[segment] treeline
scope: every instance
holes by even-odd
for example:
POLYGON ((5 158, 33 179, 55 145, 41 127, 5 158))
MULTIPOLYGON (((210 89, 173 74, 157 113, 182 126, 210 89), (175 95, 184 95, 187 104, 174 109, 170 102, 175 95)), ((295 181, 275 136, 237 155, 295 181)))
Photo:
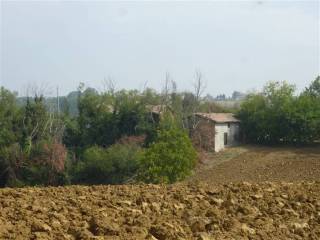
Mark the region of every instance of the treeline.
MULTIPOLYGON (((1 87, 0 92, 0 186, 56 185, 73 184, 118 184, 134 182, 159 183, 170 183, 182 180, 192 172, 196 159, 196 152, 189 137, 196 125, 195 112, 222 112, 229 111, 218 106, 202 97, 203 83, 199 73, 193 92, 178 92, 175 83, 167 78, 161 94, 149 88, 142 91, 132 90, 115 90, 111 82, 105 91, 99 92, 91 88, 86 88, 82 83, 72 95, 73 105, 78 107, 70 112, 66 106, 62 104, 53 112, 44 96, 38 93, 31 97, 27 97, 21 102, 14 93, 1 87)), ((266 144, 292 144, 311 143, 320 140, 320 78, 318 77, 300 94, 296 96, 294 86, 281 82, 270 82, 261 93, 251 94, 244 100, 237 114, 241 121, 243 139, 247 142, 266 144)))
MULTIPOLYGON (((77 90, 69 93, 65 96, 59 96, 59 102, 57 101, 57 97, 45 97, 44 100, 44 104, 49 112, 54 113, 59 111, 70 116, 74 116, 78 115, 78 97, 80 92, 77 90)), ((25 106, 27 102, 29 97, 23 96, 25 97, 17 97, 17 100, 18 106, 25 106)), ((37 89, 33 91, 37 92, 37 89)), ((32 92, 32 90, 29 91, 32 92)))
POLYGON ((241 106, 238 116, 241 120, 241 128, 244 135, 244 139, 248 142, 252 143, 273 144, 308 144, 320 140, 320 78, 319 76, 301 93, 295 96, 295 86, 284 82, 271 82, 264 87, 262 93, 252 94, 248 96, 241 106))
POLYGON ((215 111, 225 111, 213 103, 201 100, 202 83, 199 76, 194 92, 178 92, 174 82, 167 80, 162 92, 158 93, 150 88, 142 91, 132 90, 115 90, 111 83, 105 92, 99 92, 91 88, 87 88, 81 84, 76 92, 77 109, 76 114, 69 112, 67 108, 59 107, 59 111, 53 111, 49 109, 45 97, 38 93, 31 97, 27 97, 19 102, 15 94, 1 87, 0 96, 0 186, 52 185, 75 184, 119 184, 129 182, 169 183, 181 180, 191 173, 196 160, 196 154, 189 138, 189 130, 193 123, 191 116, 193 112, 200 111, 210 112, 215 111))

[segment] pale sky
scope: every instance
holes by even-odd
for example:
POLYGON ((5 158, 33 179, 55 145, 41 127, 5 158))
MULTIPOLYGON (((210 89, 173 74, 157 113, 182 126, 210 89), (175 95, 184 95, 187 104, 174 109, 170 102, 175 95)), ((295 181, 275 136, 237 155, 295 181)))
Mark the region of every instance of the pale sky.
POLYGON ((73 90, 82 82, 89 86, 101 89, 104 78, 111 77, 118 88, 141 89, 146 81, 148 86, 159 90, 163 84, 166 72, 169 72, 180 90, 191 89, 194 74, 197 69, 201 71, 207 83, 206 92, 214 96, 221 93, 230 94, 235 90, 244 91, 261 88, 268 80, 286 80, 297 85, 298 89, 302 89, 312 81, 320 72, 319 1, 270 1, 263 1, 158 2, 62 1, 1 1, 1 53, 0 84, 9 89, 25 93, 27 86, 35 84, 45 86, 49 94, 59 85, 61 95, 73 90))

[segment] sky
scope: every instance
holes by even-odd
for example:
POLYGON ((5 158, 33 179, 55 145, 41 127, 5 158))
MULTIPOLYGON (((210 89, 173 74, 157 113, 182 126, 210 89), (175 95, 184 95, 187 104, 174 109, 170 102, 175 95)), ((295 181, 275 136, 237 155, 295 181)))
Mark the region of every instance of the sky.
POLYGON ((141 89, 145 86, 160 90, 164 83, 166 72, 176 81, 179 90, 191 90, 196 70, 200 71, 206 84, 205 92, 214 96, 223 93, 229 95, 235 90, 246 92, 261 89, 267 81, 280 81, 285 80, 296 85, 298 90, 304 89, 320 72, 320 1, 211 1, 207 2, 193 1, 150 2, 90 1, 0 1, 0 62, 0 85, 24 95, 30 86, 41 86, 47 95, 54 95, 56 87, 59 87, 61 96, 77 89, 79 82, 102 91, 104 79, 112 79, 117 89, 141 89))

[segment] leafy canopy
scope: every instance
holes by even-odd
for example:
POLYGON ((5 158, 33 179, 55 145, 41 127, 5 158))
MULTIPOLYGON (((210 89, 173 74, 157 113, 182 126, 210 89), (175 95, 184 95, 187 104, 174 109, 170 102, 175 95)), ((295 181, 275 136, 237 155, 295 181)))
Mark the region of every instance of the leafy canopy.
POLYGON ((299 95, 295 95, 295 87, 284 82, 271 82, 266 85, 262 93, 249 95, 242 105, 238 115, 241 121, 242 129, 246 141, 254 143, 274 144, 283 143, 311 143, 316 140, 320 140, 320 97, 318 88, 320 79, 318 77, 304 92, 299 95))
POLYGON ((196 153, 189 138, 185 132, 174 125, 169 123, 173 119, 165 120, 158 133, 156 140, 145 152, 141 160, 140 167, 140 179, 148 183, 171 183, 182 180, 189 175, 190 175, 194 167, 196 158, 196 153))

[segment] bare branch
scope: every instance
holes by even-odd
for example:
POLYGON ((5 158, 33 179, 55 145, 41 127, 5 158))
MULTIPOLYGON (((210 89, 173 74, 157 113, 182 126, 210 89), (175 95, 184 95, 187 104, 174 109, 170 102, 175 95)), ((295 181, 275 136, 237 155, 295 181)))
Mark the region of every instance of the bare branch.
POLYGON ((141 92, 142 92, 142 93, 146 91, 148 83, 148 81, 145 81, 143 84, 141 92))
POLYGON ((112 95, 114 95, 116 90, 115 82, 114 81, 111 76, 108 76, 107 80, 106 77, 103 82, 104 87, 105 91, 111 94, 112 95))
POLYGON ((35 97, 39 97, 49 95, 52 93, 48 84, 42 83, 40 85, 36 83, 29 83, 26 88, 26 93, 27 97, 30 97, 30 95, 35 97))
POLYGON ((168 72, 166 72, 164 85, 162 89, 162 105, 166 106, 169 105, 169 98, 170 88, 169 83, 173 81, 170 76, 170 73, 168 72))
POLYGON ((193 84, 194 90, 194 94, 197 101, 198 101, 202 98, 201 97, 203 94, 206 87, 206 84, 203 78, 203 74, 198 70, 196 70, 195 75, 195 79, 193 84))

